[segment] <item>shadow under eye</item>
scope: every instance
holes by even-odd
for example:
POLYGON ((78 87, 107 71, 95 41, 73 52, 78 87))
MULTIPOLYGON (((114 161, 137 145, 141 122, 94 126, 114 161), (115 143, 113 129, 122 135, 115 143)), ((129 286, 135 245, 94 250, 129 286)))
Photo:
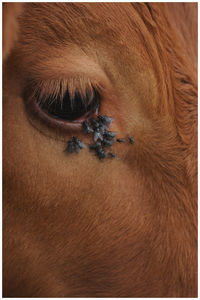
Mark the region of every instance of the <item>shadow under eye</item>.
POLYGON ((36 97, 38 103, 41 109, 46 113, 47 113, 54 118, 58 120, 69 121, 75 121, 81 118, 87 118, 98 112, 99 107, 100 103, 100 96, 97 90, 93 88, 93 91, 85 91, 85 95, 81 95, 77 89, 72 97, 67 88, 64 95, 61 100, 60 94, 55 98, 50 97, 46 99, 40 99, 40 97, 36 97))

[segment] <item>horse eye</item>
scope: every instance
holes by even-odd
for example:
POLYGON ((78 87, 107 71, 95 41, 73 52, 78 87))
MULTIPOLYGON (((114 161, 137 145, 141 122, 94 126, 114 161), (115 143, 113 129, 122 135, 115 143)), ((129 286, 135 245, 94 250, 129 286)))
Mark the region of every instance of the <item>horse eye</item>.
POLYGON ((94 87, 91 92, 91 90, 86 91, 84 96, 77 89, 74 93, 72 97, 67 88, 64 95, 61 100, 61 98, 59 94, 56 99, 51 97, 47 99, 41 101, 41 99, 37 99, 37 94, 36 97, 37 101, 41 109, 48 114, 55 118, 67 121, 74 121, 81 118, 85 117, 86 118, 91 116, 98 111, 100 102, 100 95, 98 91, 94 87))

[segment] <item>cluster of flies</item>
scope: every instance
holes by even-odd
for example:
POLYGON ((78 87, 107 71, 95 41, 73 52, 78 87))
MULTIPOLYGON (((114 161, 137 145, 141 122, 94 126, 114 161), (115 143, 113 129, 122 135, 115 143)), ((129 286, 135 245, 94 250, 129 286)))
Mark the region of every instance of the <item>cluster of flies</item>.
MULTIPOLYGON (((94 142, 93 144, 89 145, 90 150, 95 152, 96 156, 101 160, 110 157, 110 158, 114 158, 116 157, 115 153, 111 152, 106 152, 106 148, 111 148, 113 144, 113 143, 117 142, 120 143, 124 143, 127 141, 131 144, 135 143, 134 142, 133 138, 129 136, 128 136, 127 140, 123 138, 116 138, 116 133, 111 131, 108 131, 108 128, 112 122, 112 118, 108 117, 109 116, 98 115, 97 118, 99 119, 91 119, 90 122, 86 121, 85 120, 82 124, 83 132, 86 134, 93 134, 93 138, 94 142)), ((67 147, 66 149, 67 153, 79 153, 81 149, 88 147, 81 141, 76 137, 75 136, 70 140, 68 142, 67 147)))

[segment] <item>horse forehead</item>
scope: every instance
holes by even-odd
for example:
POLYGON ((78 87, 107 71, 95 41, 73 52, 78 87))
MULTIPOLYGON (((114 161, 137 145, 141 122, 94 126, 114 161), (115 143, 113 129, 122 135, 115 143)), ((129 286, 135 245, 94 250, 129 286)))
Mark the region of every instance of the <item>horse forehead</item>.
MULTIPOLYGON (((45 69, 48 70, 55 66, 57 68, 59 64, 66 64, 70 59, 73 63, 76 58, 82 62, 81 57, 86 55, 89 60, 93 61, 109 74, 115 75, 119 78, 118 73, 125 78, 127 82, 134 77, 133 71, 141 73, 151 69, 151 64, 146 44, 151 44, 152 36, 148 31, 142 19, 143 10, 147 11, 149 17, 152 18, 144 3, 139 10, 130 3, 26 3, 23 14, 20 19, 20 31, 19 46, 16 52, 20 57, 20 68, 27 70, 45 69), (145 43, 140 37, 145 37, 145 43), (47 60, 48 66, 44 65, 47 60)), ((113 79, 115 81, 119 79, 113 79)))
POLYGON ((24 17, 26 20, 27 12, 29 13, 29 21, 33 22, 33 24, 37 21, 38 26, 46 24, 45 29, 48 29, 48 26, 58 30, 65 26, 65 31, 69 30, 73 30, 74 24, 82 25, 82 21, 84 20, 84 22, 90 24, 94 21, 95 22, 99 22, 99 26, 102 27, 104 22, 105 22, 117 30, 117 28, 124 29, 120 24, 128 24, 129 18, 136 14, 136 10, 134 8, 130 3, 121 4, 115 3, 27 3, 24 8, 25 12, 24 17))
POLYGON ((90 45, 94 39, 96 42, 100 41, 109 44, 117 45, 119 44, 125 47, 137 45, 138 46, 139 39, 136 27, 140 26, 142 22, 141 18, 139 21, 140 25, 136 26, 135 19, 138 19, 138 13, 131 3, 49 3, 28 3, 25 7, 23 16, 21 18, 22 37, 26 38, 26 43, 31 43, 31 41, 36 40, 47 44, 51 46, 59 46, 65 44, 86 44, 90 45))

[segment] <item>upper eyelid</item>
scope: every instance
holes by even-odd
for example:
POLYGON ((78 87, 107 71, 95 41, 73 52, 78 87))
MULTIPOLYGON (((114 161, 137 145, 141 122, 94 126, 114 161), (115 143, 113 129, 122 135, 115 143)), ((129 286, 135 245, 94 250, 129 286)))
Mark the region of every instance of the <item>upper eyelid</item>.
POLYGON ((98 83, 87 78, 79 77, 69 77, 71 78, 63 79, 53 79, 40 81, 30 80, 29 81, 26 87, 27 95, 28 96, 33 97, 37 95, 39 101, 43 99, 51 97, 56 99, 58 96, 62 99, 67 89, 72 99, 75 92, 78 91, 80 95, 85 96, 87 91, 93 92, 94 88, 100 93, 103 92, 103 87, 99 84, 98 83))
MULTIPOLYGON (((96 81, 108 82, 109 81, 104 69, 101 66, 97 57, 91 57, 77 47, 73 46, 74 47, 66 47, 63 49, 53 48, 52 46, 51 52, 53 55, 52 57, 48 56, 44 53, 41 55, 37 53, 34 53, 31 58, 31 62, 29 57, 24 56, 20 59, 24 60, 23 64, 20 64, 19 68, 22 68, 23 74, 24 74, 28 71, 32 76, 38 80, 42 80, 58 78, 67 78, 74 77, 78 76, 91 78, 96 81)), ((22 50, 20 48, 18 51, 22 50)))
MULTIPOLYGON (((26 83, 28 77, 28 84, 31 90, 35 89, 35 91, 39 88, 47 95, 58 95, 60 86, 60 81, 66 89, 66 83, 69 83, 73 86, 77 86, 80 92, 83 85, 91 84, 100 91, 105 94, 112 92, 112 94, 115 89, 111 81, 110 80, 109 75, 99 61, 98 57, 91 57, 86 54, 78 48, 73 46, 74 47, 66 47, 64 52, 56 48, 55 49, 54 57, 50 58, 45 55, 44 57, 36 58, 34 64, 30 65, 30 61, 26 61, 18 67, 24 69, 20 69, 24 77, 24 82, 26 83), (25 70, 23 66, 26 66, 25 70)), ((22 60, 27 58, 23 57, 22 60)))

